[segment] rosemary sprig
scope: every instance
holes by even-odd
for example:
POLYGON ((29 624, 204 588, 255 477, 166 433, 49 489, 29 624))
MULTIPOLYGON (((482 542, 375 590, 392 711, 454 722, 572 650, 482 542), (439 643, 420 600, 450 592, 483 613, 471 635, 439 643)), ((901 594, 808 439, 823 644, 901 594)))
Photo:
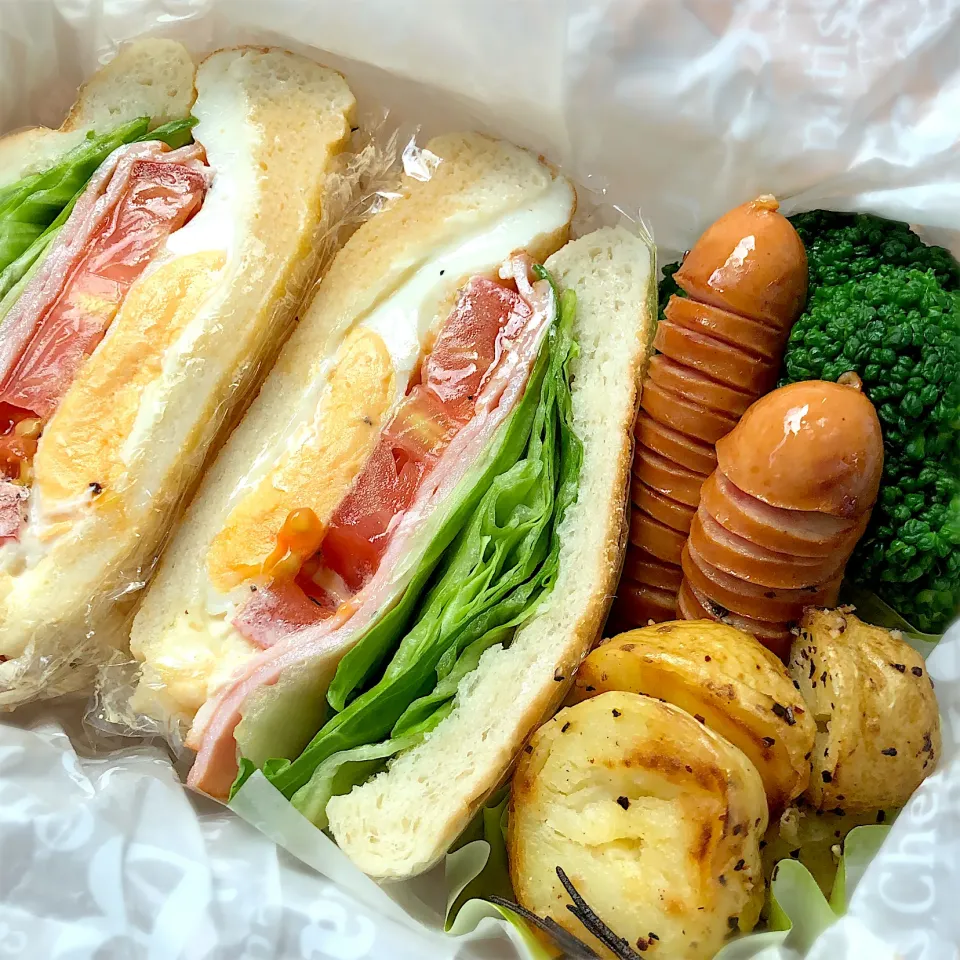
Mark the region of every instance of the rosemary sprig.
MULTIPOLYGON (((643 960, 625 939, 618 936, 604 923, 578 892, 561 867, 556 866, 556 874, 573 903, 566 907, 588 932, 611 951, 618 960, 643 960)), ((564 960, 599 960, 598 955, 587 945, 566 930, 550 917, 542 918, 518 904, 497 896, 490 896, 488 901, 510 910, 548 935, 563 952, 564 960)))

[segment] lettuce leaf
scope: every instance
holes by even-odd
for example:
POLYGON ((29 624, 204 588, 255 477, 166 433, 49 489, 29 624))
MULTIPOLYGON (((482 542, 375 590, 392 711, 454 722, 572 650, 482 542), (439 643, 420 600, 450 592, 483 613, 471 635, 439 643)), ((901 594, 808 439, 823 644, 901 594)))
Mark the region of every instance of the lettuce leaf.
POLYGON ((537 364, 547 363, 538 390, 526 390, 537 402, 521 456, 489 484, 454 544, 446 553, 419 608, 412 628, 402 639, 380 679, 329 721, 293 763, 275 763, 264 769, 269 779, 307 816, 321 825, 333 778, 340 776, 337 763, 352 763, 365 745, 375 745, 376 760, 398 751, 394 747, 432 728, 450 707, 460 679, 476 666, 483 651, 495 644, 509 642, 518 626, 530 618, 554 584, 559 566, 559 525, 577 493, 583 447, 573 431, 568 365, 578 350, 571 334, 576 297, 569 291, 560 300, 559 318, 552 324, 537 364))
MULTIPOLYGON (((176 149, 192 140, 191 128, 198 122, 192 117, 166 123, 149 132, 150 117, 142 117, 129 122, 104 135, 92 136, 49 169, 26 177, 0 191, 0 301, 4 301, 10 292, 39 261, 72 210, 79 196, 96 170, 114 150, 125 143, 159 140, 176 149)), ((10 309, 9 301, 0 318, 10 309)))

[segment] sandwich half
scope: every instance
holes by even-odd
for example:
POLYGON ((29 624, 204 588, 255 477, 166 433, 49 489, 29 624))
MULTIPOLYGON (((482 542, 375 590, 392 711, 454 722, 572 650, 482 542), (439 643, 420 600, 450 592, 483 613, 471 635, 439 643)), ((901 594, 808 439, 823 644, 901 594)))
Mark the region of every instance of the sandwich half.
MULTIPOLYGON (((362 769, 334 761, 315 781, 318 794, 329 795, 324 817, 336 842, 365 873, 381 879, 404 879, 420 874, 439 862, 492 792, 504 781, 527 739, 559 707, 582 660, 599 639, 619 579, 626 540, 633 425, 642 374, 651 349, 657 311, 653 244, 621 228, 605 228, 570 242, 544 264, 560 290, 574 292, 576 307, 571 332, 579 351, 570 364, 571 425, 582 446, 577 492, 554 531, 558 549, 552 589, 516 630, 454 669, 455 691, 437 725, 410 747, 398 752, 386 770, 366 779, 362 769), (358 785, 345 791, 351 777, 358 785)), ((304 807, 311 798, 309 789, 302 794, 304 807)))
POLYGON ((147 576, 180 500, 190 491, 223 422, 229 421, 280 344, 316 271, 316 235, 325 214, 336 156, 348 144, 355 101, 340 74, 281 50, 241 48, 216 52, 195 68, 185 48, 168 40, 132 44, 85 86, 61 131, 31 130, 0 141, 0 554, 0 707, 66 692, 89 683, 94 665, 125 640, 124 612, 147 576))
MULTIPOLYGON (((201 792, 225 801, 258 769, 319 827, 328 827, 362 867, 374 876, 407 876, 425 869, 441 857, 475 807, 502 777, 527 734, 562 695, 567 680, 600 633, 620 566, 637 381, 652 335, 655 304, 652 245, 621 229, 602 231, 563 247, 577 198, 571 184, 539 159, 508 144, 477 135, 450 135, 427 144, 438 163, 429 181, 405 180, 393 201, 355 234, 341 251, 253 405, 221 453, 188 511, 134 622, 131 649, 143 662, 136 705, 181 729, 197 755, 188 782, 201 792), (497 696, 485 709, 513 725, 495 733, 498 750, 482 771, 475 769, 473 743, 455 748, 462 766, 477 774, 468 798, 448 790, 430 834, 418 796, 416 853, 393 851, 387 864, 374 862, 352 839, 342 804, 365 811, 365 793, 433 744, 447 743, 468 691, 498 656, 529 659, 512 704, 497 696)), ((443 764, 457 764, 442 746, 443 764)))

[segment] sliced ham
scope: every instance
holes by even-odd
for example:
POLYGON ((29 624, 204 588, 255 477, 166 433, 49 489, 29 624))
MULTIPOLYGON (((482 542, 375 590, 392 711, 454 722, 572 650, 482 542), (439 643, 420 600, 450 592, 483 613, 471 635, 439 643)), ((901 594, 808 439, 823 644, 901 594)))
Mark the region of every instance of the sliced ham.
POLYGON ((338 617, 280 638, 246 664, 235 678, 218 692, 197 715, 187 743, 198 752, 187 782, 194 788, 213 797, 225 799, 236 776, 238 761, 235 733, 249 699, 264 687, 273 686, 287 670, 311 669, 328 682, 342 657, 355 645, 374 618, 395 606, 416 569, 429 535, 425 523, 487 451, 493 436, 521 400, 542 341, 556 310, 552 292, 547 282, 529 283, 527 261, 514 257, 511 266, 519 291, 531 309, 528 321, 510 342, 503 342, 503 351, 481 388, 472 419, 456 434, 420 488, 410 508, 403 514, 375 574, 353 599, 354 613, 344 622, 338 617))
POLYGON ((8 540, 17 538, 22 521, 25 504, 28 493, 25 487, 6 480, 0 480, 0 544, 8 540))
POLYGON ((252 586, 251 596, 233 623, 247 639, 263 649, 270 647, 281 637, 318 623, 325 619, 328 615, 322 608, 308 598, 292 580, 278 580, 265 587, 252 586))

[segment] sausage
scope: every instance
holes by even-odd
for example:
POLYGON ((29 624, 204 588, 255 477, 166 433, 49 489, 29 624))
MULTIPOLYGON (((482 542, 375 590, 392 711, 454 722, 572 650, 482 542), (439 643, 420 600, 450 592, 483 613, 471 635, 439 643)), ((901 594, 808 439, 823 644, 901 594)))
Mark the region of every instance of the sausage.
POLYGON ((658 325, 653 346, 667 356, 704 373, 727 385, 751 394, 755 398, 770 390, 775 385, 779 367, 772 362, 759 359, 752 354, 713 337, 674 324, 665 318, 658 325))
POLYGON ((743 415, 755 399, 751 394, 723 384, 683 364, 677 362, 662 354, 658 354, 651 359, 648 370, 650 381, 676 393, 701 406, 713 411, 738 417, 743 415))
POLYGON ((840 550, 849 542, 853 545, 862 535, 866 522, 866 516, 859 521, 844 520, 813 511, 789 510, 771 506, 743 492, 727 478, 721 469, 717 469, 701 487, 701 504, 709 515, 726 529, 768 550, 796 555, 800 557, 823 558, 840 550))
POLYGON ((804 307, 807 290, 807 268, 805 248, 795 230, 777 211, 779 205, 774 197, 765 195, 732 210, 715 222, 701 237, 674 276, 675 282, 693 299, 771 326, 778 330, 788 330, 804 307))
POLYGON ((733 429, 737 422, 736 418, 704 407, 678 393, 665 388, 655 381, 649 378, 644 383, 641 398, 641 408, 655 419, 681 433, 701 442, 714 444, 733 429))
POLYGON ((684 576, 679 568, 659 560, 652 555, 641 549, 629 551, 624 565, 623 579, 669 591, 675 597, 679 590, 684 576))
POLYGON ((716 468, 717 460, 714 446, 694 439, 654 419, 641 409, 636 421, 635 437, 639 444, 692 471, 707 476, 716 468))
POLYGON ((664 310, 665 318, 675 325, 711 336, 766 361, 778 363, 785 348, 787 332, 727 311, 697 301, 688 297, 671 297, 664 310))
POLYGON ((629 540, 632 544, 645 550, 660 560, 678 567, 681 562, 681 553, 687 538, 686 534, 669 527, 640 510, 635 510, 631 516, 629 540))
POLYGON ((848 385, 813 380, 786 386, 757 401, 744 415, 737 427, 717 446, 718 467, 703 485, 703 494, 680 559, 684 576, 677 607, 684 618, 705 617, 749 629, 776 653, 783 651, 783 631, 789 633, 808 605, 834 606, 847 560, 867 526, 878 491, 883 465, 883 443, 876 411, 855 379, 848 385))
POLYGON ((729 480, 747 494, 774 507, 817 512, 845 519, 858 518, 871 509, 877 496, 882 473, 883 452, 881 428, 873 404, 865 397, 857 380, 849 385, 820 381, 803 381, 783 387, 754 404, 741 419, 738 429, 717 443, 718 466, 729 480))
POLYGON ((706 512, 702 503, 691 525, 690 540, 700 555, 713 565, 737 578, 770 587, 798 589, 831 579, 838 571, 839 563, 834 555, 823 559, 807 558, 768 550, 758 546, 751 541, 732 533, 718 523, 706 512))
POLYGON ((779 623, 742 616, 725 609, 691 587, 689 581, 684 580, 677 598, 677 609, 683 619, 695 620, 710 619, 721 622, 753 635, 765 646, 783 660, 788 656, 794 637, 790 628, 779 623))
POLYGON ((652 451, 638 447, 634 462, 634 477, 671 499, 695 508, 699 502, 701 485, 707 480, 706 475, 691 471, 652 451))
POLYGON ((775 588, 747 582, 724 572, 702 558, 689 538, 682 552, 682 574, 696 590, 732 612, 753 618, 787 622, 798 621, 808 606, 835 606, 839 592, 841 577, 836 577, 827 583, 798 589, 775 588))
POLYGON ((645 513, 664 524, 684 534, 688 534, 695 511, 694 507, 674 500, 635 478, 631 490, 632 503, 640 512, 645 513))
POLYGON ((636 625, 647 625, 649 621, 662 622, 677 619, 677 592, 673 590, 664 590, 630 581, 622 581, 618 590, 615 607, 610 619, 616 626, 616 632, 622 632, 636 625))
MULTIPOLYGON (((634 515, 627 552, 627 570, 633 557, 644 555, 653 559, 661 571, 672 566, 670 576, 660 576, 660 583, 681 583, 682 538, 692 526, 704 481, 718 466, 715 444, 730 434, 754 402, 775 385, 787 338, 804 305, 807 288, 807 262, 804 247, 792 225, 778 213, 776 199, 766 195, 730 211, 710 227, 686 257, 674 277, 686 296, 673 296, 667 304, 653 343, 657 353, 651 360, 641 394, 641 407, 635 427, 636 445, 632 494, 634 515)), ((646 623, 657 609, 666 615, 668 605, 663 597, 648 592, 679 589, 643 582, 644 590, 619 597, 614 612, 617 620, 629 626, 646 623), (630 619, 639 612, 643 619, 630 619)), ((633 559, 640 570, 646 561, 633 559)))

